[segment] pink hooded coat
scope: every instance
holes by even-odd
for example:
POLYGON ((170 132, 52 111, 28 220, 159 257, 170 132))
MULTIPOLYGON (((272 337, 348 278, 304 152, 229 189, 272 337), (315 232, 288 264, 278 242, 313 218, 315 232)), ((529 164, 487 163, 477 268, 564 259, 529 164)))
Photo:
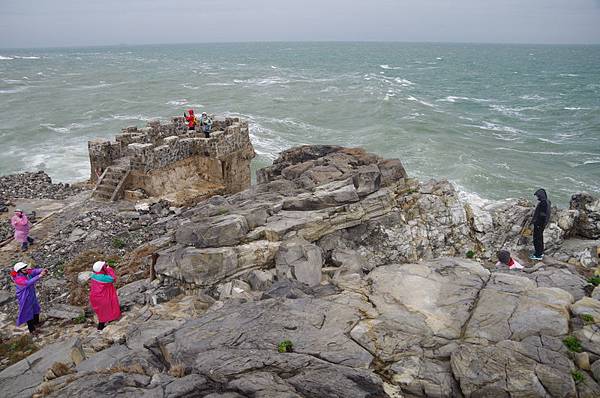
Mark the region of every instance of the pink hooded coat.
POLYGON ((29 226, 29 222, 27 216, 23 213, 21 218, 15 215, 11 218, 11 223, 15 230, 14 237, 15 240, 20 243, 24 243, 27 242, 27 238, 29 234, 30 227, 29 226))
POLYGON ((90 302, 91 306, 97 315, 99 322, 105 323, 119 319, 121 314, 120 309, 120 305, 114 284, 116 281, 116 276, 114 270, 108 265, 104 267, 102 271, 94 274, 90 280, 90 302), (95 276, 101 277, 98 279, 107 279, 106 276, 111 277, 113 282, 104 282, 94 279, 95 276))

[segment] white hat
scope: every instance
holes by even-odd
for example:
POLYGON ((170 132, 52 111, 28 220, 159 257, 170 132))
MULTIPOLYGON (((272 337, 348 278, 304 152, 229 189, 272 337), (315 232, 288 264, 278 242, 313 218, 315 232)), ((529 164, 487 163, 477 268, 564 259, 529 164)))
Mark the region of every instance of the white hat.
POLYGON ((24 211, 18 208, 17 207, 14 211, 15 213, 20 212, 22 213, 24 211))
POLYGON ((15 272, 19 272, 22 269, 28 267, 28 264, 23 262, 19 262, 15 264, 13 268, 15 272))
POLYGON ((98 261, 93 264, 93 271, 96 272, 100 272, 102 269, 106 264, 104 261, 98 261))

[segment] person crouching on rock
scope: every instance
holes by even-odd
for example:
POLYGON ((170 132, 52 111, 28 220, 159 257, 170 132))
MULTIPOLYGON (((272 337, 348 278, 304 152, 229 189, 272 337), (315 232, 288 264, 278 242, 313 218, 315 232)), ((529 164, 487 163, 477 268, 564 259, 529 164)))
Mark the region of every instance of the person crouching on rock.
POLYGON ((184 113, 184 117, 185 119, 188 123, 188 130, 192 131, 195 130, 195 127, 197 123, 197 120, 194 114, 193 108, 188 110, 189 115, 186 115, 185 111, 184 113))
POLYGON ((38 268, 33 269, 29 269, 27 263, 19 262, 14 265, 11 276, 16 286, 16 296, 19 307, 17 322, 17 326, 27 323, 29 332, 33 334, 36 330, 36 326, 40 323, 39 319, 40 307, 36 294, 35 285, 47 272, 47 270, 38 268))
POLYGON ((90 279, 90 304, 98 318, 98 324, 97 329, 101 330, 105 327, 106 323, 119 319, 121 314, 120 310, 120 306, 116 290, 114 284, 116 281, 116 276, 114 270, 103 261, 99 261, 93 264, 93 273, 90 279))
POLYGON ((29 235, 30 228, 29 221, 25 213, 21 209, 16 209, 15 213, 11 219, 11 223, 15 231, 14 236, 15 241, 21 243, 21 250, 26 251, 29 245, 34 243, 34 241, 29 235))
POLYGON ((543 189, 538 189, 534 194, 539 200, 534 212, 532 223, 534 226, 533 236, 534 252, 529 258, 533 260, 542 260, 544 255, 544 250, 543 233, 550 220, 551 210, 551 202, 548 200, 546 191, 543 189))
POLYGON ((516 269, 520 270, 525 268, 523 266, 511 257, 510 252, 509 252, 505 250, 502 250, 498 252, 497 256, 499 261, 496 264, 496 266, 505 265, 511 270, 516 269))

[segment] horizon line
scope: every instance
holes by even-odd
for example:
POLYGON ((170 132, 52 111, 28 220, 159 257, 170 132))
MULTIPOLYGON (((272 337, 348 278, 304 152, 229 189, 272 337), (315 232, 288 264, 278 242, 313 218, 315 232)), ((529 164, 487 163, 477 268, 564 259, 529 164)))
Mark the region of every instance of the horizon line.
POLYGON ((218 41, 196 42, 174 42, 152 43, 122 43, 100 44, 78 45, 63 45, 43 46, 21 47, 0 47, 0 50, 28 50, 51 49, 68 49, 114 47, 141 47, 164 46, 193 45, 233 44, 256 44, 279 43, 383 43, 422 44, 459 44, 482 45, 505 45, 526 46, 530 45, 541 46, 600 46, 600 42, 596 43, 556 43, 522 42, 488 42, 466 41, 413 41, 391 40, 291 40, 287 41, 281 40, 253 40, 251 41, 218 41))

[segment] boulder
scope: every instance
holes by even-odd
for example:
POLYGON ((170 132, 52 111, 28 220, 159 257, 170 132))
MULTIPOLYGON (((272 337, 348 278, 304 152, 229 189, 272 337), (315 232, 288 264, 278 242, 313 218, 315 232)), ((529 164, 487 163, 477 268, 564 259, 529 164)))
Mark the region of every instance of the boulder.
POLYGON ((275 260, 277 274, 279 279, 284 278, 294 279, 311 286, 315 286, 321 283, 321 271, 323 264, 323 260, 321 250, 318 246, 312 244, 301 238, 294 238, 283 243, 280 247, 275 260))
POLYGON ((263 291, 269 288, 273 282, 274 278, 274 273, 270 270, 262 271, 264 270, 253 270, 248 274, 246 278, 252 289, 253 290, 258 290, 263 291))
POLYGON ((197 223, 193 222, 189 222, 179 227, 176 233, 176 241, 181 244, 186 245, 192 245, 198 248, 232 246, 240 243, 249 231, 248 223, 245 217, 241 215, 233 214, 202 221, 197 223))
POLYGON ((147 279, 143 279, 131 283, 124 286, 118 289, 119 302, 122 308, 128 309, 137 304, 141 306, 146 304, 147 300, 147 292, 151 287, 150 283, 147 279))
POLYGON ((64 319, 69 320, 82 317, 85 315, 84 309, 81 307, 64 304, 52 304, 46 312, 47 316, 53 318, 64 319))
POLYGON ((231 247, 197 249, 198 248, 176 246, 159 252, 159 256, 155 266, 156 274, 204 287, 208 287, 219 283, 226 278, 243 271, 249 271, 253 269, 267 268, 272 265, 280 243, 261 240, 242 245, 231 247))
POLYGON ((356 188, 357 196, 363 197, 368 195, 376 191, 380 188, 381 184, 381 172, 376 164, 372 164, 368 165, 358 166, 356 173, 353 177, 353 183, 356 188))
POLYGON ((571 305, 571 311, 576 315, 589 315, 593 317, 595 323, 600 323, 600 301, 589 297, 585 297, 571 305))
POLYGON ((600 239, 600 199, 586 193, 579 193, 571 196, 570 207, 571 210, 577 210, 579 214, 574 226, 575 234, 588 239, 600 239))
POLYGON ((348 274, 356 274, 363 275, 363 269, 366 268, 366 263, 359 253, 354 250, 348 249, 336 249, 332 251, 331 258, 332 263, 340 268, 335 274, 335 278, 348 274))

